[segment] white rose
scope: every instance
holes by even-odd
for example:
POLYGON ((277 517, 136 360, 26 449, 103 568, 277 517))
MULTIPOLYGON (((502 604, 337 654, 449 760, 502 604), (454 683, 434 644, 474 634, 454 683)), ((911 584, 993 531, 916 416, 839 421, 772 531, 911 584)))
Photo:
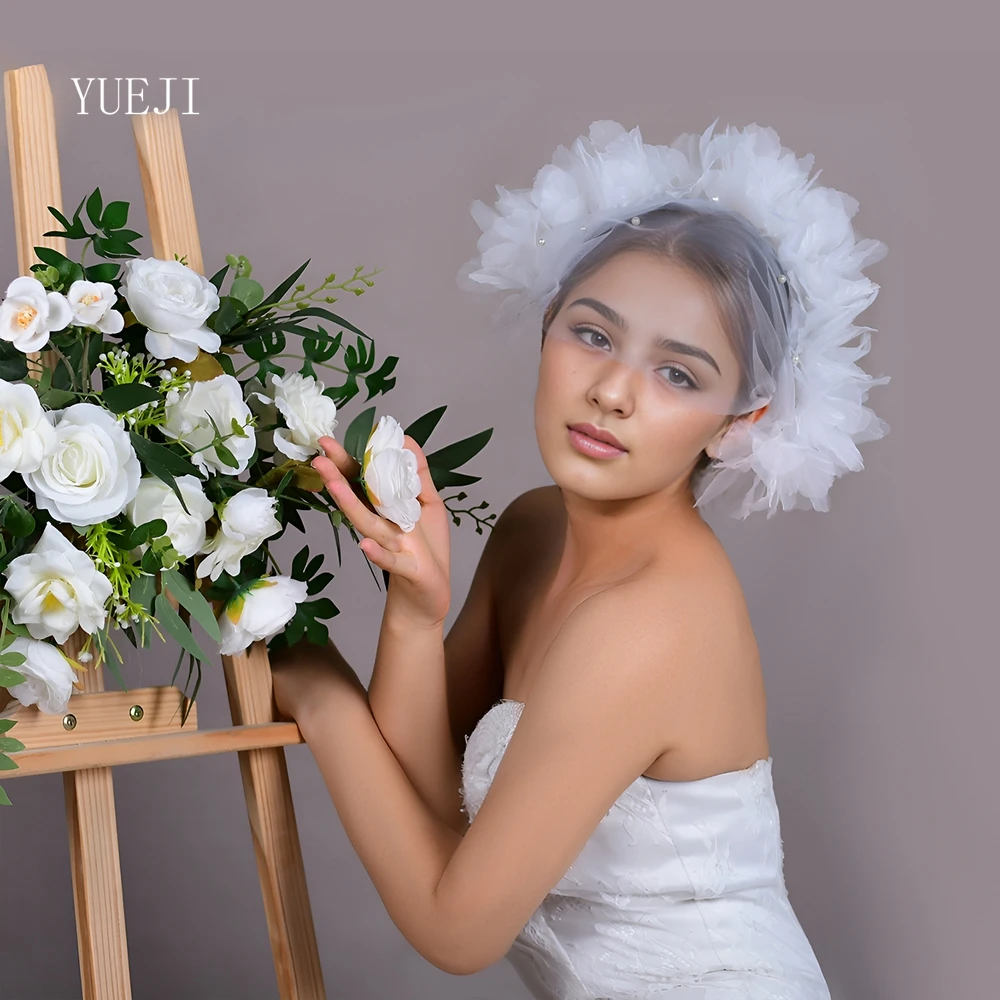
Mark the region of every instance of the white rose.
POLYGON ((415 454, 404 446, 404 430, 394 418, 384 414, 373 430, 368 441, 362 462, 362 479, 367 495, 380 515, 394 522, 405 532, 412 531, 420 516, 420 505, 417 498, 422 488, 415 454))
POLYGON ((78 403, 47 416, 54 421, 54 441, 46 453, 38 469, 24 475, 25 482, 34 493, 37 505, 57 520, 81 526, 96 524, 118 515, 137 492, 141 467, 122 421, 101 406, 89 403, 78 403))
POLYGON ((167 394, 165 405, 165 423, 162 428, 163 434, 181 441, 195 451, 190 458, 203 474, 217 472, 234 476, 246 470, 255 448, 255 438, 252 430, 247 430, 245 438, 232 434, 232 420, 245 429, 252 417, 251 411, 243 399, 240 384, 233 376, 223 374, 209 380, 194 382, 183 392, 173 390, 167 394), (226 465, 219 459, 215 448, 205 448, 215 437, 214 421, 224 439, 224 444, 238 462, 237 469, 226 465))
POLYGON ((35 639, 53 637, 61 644, 79 627, 90 634, 104 627, 107 615, 104 605, 112 593, 112 585, 106 576, 98 570, 89 555, 76 548, 49 522, 32 552, 15 557, 3 571, 7 578, 6 590, 16 601, 11 615, 15 623, 24 624, 35 639))
POLYGON ((25 662, 13 668, 25 675, 26 680, 8 688, 12 696, 24 706, 37 705, 40 712, 60 715, 65 713, 76 679, 74 669, 58 646, 40 640, 18 637, 4 651, 21 653, 26 657, 25 662))
POLYGON ((274 448, 289 458, 304 461, 323 450, 317 441, 320 436, 332 436, 337 423, 335 402, 323 394, 325 384, 312 377, 294 373, 279 377, 272 373, 266 378, 271 391, 270 397, 259 392, 254 395, 264 404, 272 402, 283 417, 288 428, 275 428, 273 439, 274 448))
POLYGON ((35 471, 39 468, 45 454, 55 441, 55 432, 39 401, 35 390, 29 385, 11 383, 0 379, 0 483, 12 472, 23 473, 35 471))
POLYGON ((145 341, 146 350, 161 361, 175 358, 189 363, 198 356, 199 348, 209 353, 216 353, 221 346, 221 337, 205 325, 205 321, 219 308, 220 300, 217 290, 207 278, 177 260, 163 260, 151 258, 129 260, 125 265, 121 291, 137 320, 148 329, 145 341))
POLYGON ((76 325, 94 328, 105 334, 117 334, 124 328, 124 317, 121 313, 113 309, 117 296, 114 286, 107 282, 92 282, 78 279, 71 284, 66 294, 76 325))
POLYGON ((255 641, 268 639, 280 632, 295 615, 297 605, 307 598, 307 584, 283 575, 256 580, 247 592, 230 602, 218 619, 221 633, 220 652, 225 655, 233 655, 242 651, 255 641))
POLYGON ((201 551, 207 555, 199 564, 195 575, 200 578, 208 576, 215 582, 223 570, 233 576, 238 575, 241 559, 256 550, 269 537, 281 531, 282 526, 275 516, 276 498, 269 496, 264 488, 252 487, 240 491, 227 501, 220 514, 220 529, 201 551))
POLYGON ((5 298, 0 306, 0 336, 25 353, 40 351, 48 342, 50 333, 64 329, 72 321, 72 311, 65 296, 56 292, 48 291, 37 278, 29 276, 15 278, 8 286, 5 298))
POLYGON ((205 496, 200 479, 191 475, 184 475, 174 478, 190 513, 186 513, 178 498, 170 486, 155 477, 148 476, 141 479, 136 495, 126 509, 129 519, 136 526, 161 518, 167 523, 166 533, 174 549, 183 557, 189 558, 198 552, 205 543, 206 535, 206 523, 214 513, 213 503, 205 496))

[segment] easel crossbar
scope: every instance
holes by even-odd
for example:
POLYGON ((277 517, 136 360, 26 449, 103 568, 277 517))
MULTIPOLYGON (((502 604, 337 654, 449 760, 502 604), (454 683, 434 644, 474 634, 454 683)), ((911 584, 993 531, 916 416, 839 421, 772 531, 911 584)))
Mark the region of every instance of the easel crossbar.
POLYGON ((140 736, 47 748, 27 749, 13 755, 19 766, 18 770, 4 772, 4 780, 40 774, 81 770, 101 766, 113 766, 284 746, 304 742, 295 722, 272 722, 253 725, 235 726, 214 730, 183 731, 149 736, 140 736))

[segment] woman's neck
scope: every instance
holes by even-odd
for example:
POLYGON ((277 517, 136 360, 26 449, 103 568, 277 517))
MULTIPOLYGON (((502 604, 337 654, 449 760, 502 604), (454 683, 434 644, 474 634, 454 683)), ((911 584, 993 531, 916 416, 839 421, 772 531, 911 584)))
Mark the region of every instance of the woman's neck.
POLYGON ((709 529, 694 506, 690 491, 685 495, 670 495, 664 492, 625 500, 596 501, 560 488, 565 513, 563 546, 552 585, 554 589, 584 588, 617 582, 629 577, 661 559, 681 542, 709 529))

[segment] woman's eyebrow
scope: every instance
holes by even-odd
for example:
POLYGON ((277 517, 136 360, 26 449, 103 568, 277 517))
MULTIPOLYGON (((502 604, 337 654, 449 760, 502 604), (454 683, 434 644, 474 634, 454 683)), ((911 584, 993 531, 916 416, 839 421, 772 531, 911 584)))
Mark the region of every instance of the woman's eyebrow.
MULTIPOLYGON (((660 336, 654 342, 655 347, 687 355, 700 358, 710 364, 720 376, 721 371, 713 356, 706 351, 693 345, 668 337, 660 336)), ((628 330, 628 324, 624 317, 611 307, 599 300, 589 297, 582 297, 573 301, 569 306, 584 305, 590 307, 600 314, 609 322, 616 326, 624 332, 628 330)))

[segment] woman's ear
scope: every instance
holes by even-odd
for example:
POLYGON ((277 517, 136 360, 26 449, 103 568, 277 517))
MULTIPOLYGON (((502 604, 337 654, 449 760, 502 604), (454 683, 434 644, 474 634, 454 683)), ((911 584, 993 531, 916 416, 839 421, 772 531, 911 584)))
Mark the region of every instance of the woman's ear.
POLYGON ((713 461, 719 457, 718 451, 721 441, 736 422, 742 420, 748 423, 754 423, 762 416, 768 407, 769 403, 747 414, 727 417, 726 421, 705 447, 705 451, 713 461))

